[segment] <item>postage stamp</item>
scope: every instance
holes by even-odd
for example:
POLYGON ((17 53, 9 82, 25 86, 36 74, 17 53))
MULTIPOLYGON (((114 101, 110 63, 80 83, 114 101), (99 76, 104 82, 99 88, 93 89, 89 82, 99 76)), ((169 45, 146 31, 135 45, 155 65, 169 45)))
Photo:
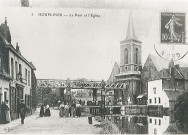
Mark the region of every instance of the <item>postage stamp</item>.
POLYGON ((158 41, 160 41, 154 45, 155 50, 158 55, 163 58, 167 60, 172 60, 176 61, 182 59, 188 52, 187 43, 186 38, 187 40, 186 33, 186 13, 178 12, 162 12, 164 11, 160 12, 160 18, 159 25, 160 29, 158 41))
POLYGON ((181 44, 185 43, 185 21, 186 21, 185 17, 185 13, 173 13, 165 12, 161 12, 161 34, 160 32, 161 38, 161 43, 168 43, 166 44, 175 43, 181 44))

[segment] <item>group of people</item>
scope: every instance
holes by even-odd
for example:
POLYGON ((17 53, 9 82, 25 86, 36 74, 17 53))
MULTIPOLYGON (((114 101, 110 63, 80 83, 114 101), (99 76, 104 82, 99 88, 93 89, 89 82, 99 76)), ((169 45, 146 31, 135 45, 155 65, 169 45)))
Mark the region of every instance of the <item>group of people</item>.
POLYGON ((11 121, 10 118, 9 108, 7 104, 8 104, 8 101, 4 102, 3 101, 0 105, 0 124, 5 124, 10 122, 11 121))
POLYGON ((59 110, 60 108, 59 116, 62 117, 80 117, 81 115, 81 105, 79 104, 72 103, 70 106, 68 103, 65 105, 64 105, 63 101, 61 105, 60 103, 59 110))
MULTIPOLYGON (((10 114, 10 110, 8 106, 8 101, 4 102, 3 101, 0 105, 0 124, 5 124, 10 122, 11 120, 10 114)), ((21 119, 21 124, 24 124, 24 121, 26 113, 29 109, 28 109, 24 103, 24 100, 21 100, 21 102, 18 106, 18 116, 20 113, 21 119)))
MULTIPOLYGON (((80 117, 81 115, 81 106, 78 102, 76 105, 76 102, 71 103, 73 104, 71 104, 66 103, 65 105, 63 101, 59 106, 59 111, 60 109, 59 114, 59 116, 62 117, 80 117)), ((51 116, 50 109, 48 103, 46 106, 43 104, 42 104, 40 109, 40 113, 39 116, 42 117, 49 117, 51 116)))
POLYGON ((42 104, 40 109, 40 113, 39 116, 42 117, 50 117, 51 116, 50 109, 48 103, 46 106, 42 104))

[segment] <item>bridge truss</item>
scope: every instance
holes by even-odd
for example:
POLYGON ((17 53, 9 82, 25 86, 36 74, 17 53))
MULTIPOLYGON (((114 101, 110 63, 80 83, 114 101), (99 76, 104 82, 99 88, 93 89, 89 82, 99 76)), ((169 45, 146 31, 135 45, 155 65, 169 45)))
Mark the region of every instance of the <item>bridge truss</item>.
POLYGON ((119 89, 124 89, 125 87, 126 86, 122 83, 117 82, 117 83, 112 82, 98 81, 88 81, 72 80, 66 80, 50 79, 37 79, 37 87, 42 87, 40 88, 44 87, 57 88, 63 88, 80 89, 102 89, 109 90, 114 89, 112 90, 119 89))

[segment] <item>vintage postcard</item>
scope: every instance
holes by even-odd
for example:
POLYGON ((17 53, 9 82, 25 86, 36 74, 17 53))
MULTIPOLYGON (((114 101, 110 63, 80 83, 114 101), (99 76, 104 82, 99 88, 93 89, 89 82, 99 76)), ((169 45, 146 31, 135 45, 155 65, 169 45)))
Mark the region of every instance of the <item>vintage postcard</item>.
POLYGON ((188 6, 188 1, 184 0, 151 0, 64 0, 0 0, 0 134, 188 134, 188 43, 187 36, 188 6))

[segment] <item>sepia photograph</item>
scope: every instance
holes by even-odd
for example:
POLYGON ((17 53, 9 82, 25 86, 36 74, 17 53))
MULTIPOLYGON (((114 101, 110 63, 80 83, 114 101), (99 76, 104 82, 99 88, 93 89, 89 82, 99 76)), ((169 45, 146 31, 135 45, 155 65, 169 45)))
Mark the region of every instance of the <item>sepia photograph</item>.
POLYGON ((188 1, 184 0, 68 0, 0 0, 0 134, 188 134, 188 42, 187 37, 188 11, 187 7, 188 1))

